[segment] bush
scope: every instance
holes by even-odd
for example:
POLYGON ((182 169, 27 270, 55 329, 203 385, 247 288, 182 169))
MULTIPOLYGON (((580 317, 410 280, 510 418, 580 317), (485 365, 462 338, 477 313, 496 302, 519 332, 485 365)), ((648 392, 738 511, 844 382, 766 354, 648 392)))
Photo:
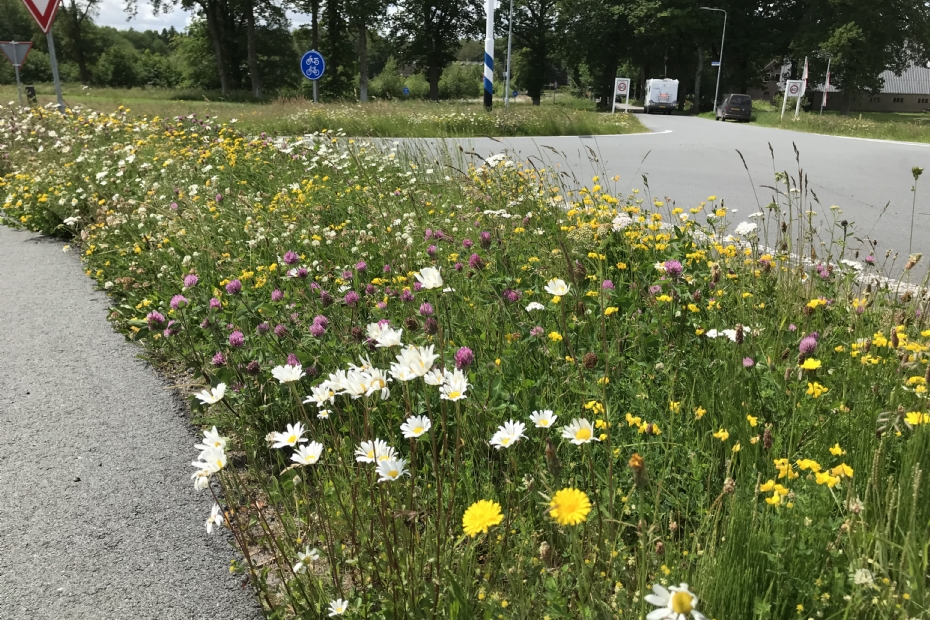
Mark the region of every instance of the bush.
POLYGON ((480 97, 483 91, 483 65, 454 63, 445 68, 439 82, 439 94, 442 99, 471 99, 480 97))
POLYGON ((397 62, 395 58, 391 56, 386 63, 384 68, 381 73, 369 82, 369 95, 374 98, 383 99, 395 99, 403 97, 404 80, 400 74, 397 62))
POLYGON ((429 83, 425 76, 421 73, 417 73, 408 77, 404 83, 409 90, 408 98, 413 99, 427 99, 429 96, 429 83))
POLYGON ((144 84, 144 69, 141 62, 142 58, 139 53, 132 48, 117 45, 109 48, 102 54, 96 66, 96 80, 99 84, 114 87, 130 88, 144 84))

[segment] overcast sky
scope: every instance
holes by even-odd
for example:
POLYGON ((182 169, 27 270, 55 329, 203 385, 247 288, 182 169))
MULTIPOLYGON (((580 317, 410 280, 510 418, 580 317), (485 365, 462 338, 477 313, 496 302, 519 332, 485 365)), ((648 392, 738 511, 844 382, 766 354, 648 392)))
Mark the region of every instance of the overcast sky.
MULTIPOLYGON (((120 29, 150 30, 159 30, 172 27, 182 32, 190 23, 192 14, 178 8, 168 13, 153 14, 149 0, 139 0, 139 9, 137 17, 127 21, 127 15, 123 9, 125 3, 121 0, 103 0, 100 6, 100 12, 95 21, 98 25, 109 26, 120 29)), ((293 13, 289 11, 287 15, 293 28, 305 23, 309 23, 310 19, 308 15, 293 13)))

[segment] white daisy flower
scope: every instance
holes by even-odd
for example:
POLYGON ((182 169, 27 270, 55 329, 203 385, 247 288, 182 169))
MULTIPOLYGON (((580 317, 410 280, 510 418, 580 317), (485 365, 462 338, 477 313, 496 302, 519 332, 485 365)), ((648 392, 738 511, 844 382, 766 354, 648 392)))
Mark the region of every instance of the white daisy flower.
POLYGON ((226 466, 227 462, 227 458, 222 448, 209 447, 201 452, 198 461, 192 462, 192 465, 198 468, 199 470, 208 472, 210 474, 218 472, 226 466))
POLYGON ((570 440, 574 444, 579 445, 594 441, 599 441, 595 434, 592 425, 587 419, 582 418, 580 419, 573 419, 571 423, 562 430, 562 437, 570 440))
POLYGON ((557 278, 553 278, 545 285, 544 290, 551 295, 556 296, 563 296, 569 293, 570 287, 567 283, 562 280, 557 278))
POLYGON ((355 451, 356 461, 366 463, 373 463, 394 458, 396 451, 383 440, 379 439, 373 441, 363 441, 355 451))
POLYGON ((294 565, 293 570, 296 573, 301 573, 307 570, 308 567, 320 558, 319 551, 315 548, 312 549, 308 546, 306 546, 304 552, 297 552, 298 562, 294 565))
POLYGON ((347 611, 348 607, 348 601, 341 599, 337 599, 330 602, 329 605, 329 612, 328 616, 333 617, 343 615, 347 611))
POLYGON ((304 376, 301 364, 293 365, 288 364, 283 366, 277 366, 271 370, 274 378, 278 379, 281 384, 297 381, 304 376))
POLYGON ((209 390, 204 390, 199 393, 195 394, 195 397, 199 399, 202 404, 214 404, 220 401, 224 397, 226 389, 226 383, 219 383, 216 387, 209 390))
POLYGON ((222 511, 218 504, 214 503, 209 517, 205 522, 207 533, 211 535, 214 525, 221 526, 225 525, 225 519, 222 511))
POLYGON ((426 267, 421 269, 419 273, 415 274, 416 279, 422 284, 423 289, 431 289, 443 287, 443 281, 439 268, 426 267))
POLYGON ((423 435, 429 431, 431 427, 431 422, 427 416, 410 416, 400 428, 405 438, 417 438, 423 435))
POLYGON ((551 428, 557 419, 552 410, 534 410, 529 419, 534 423, 537 428, 551 428))
POLYGON ((424 375, 424 381, 429 385, 437 386, 441 386, 445 381, 445 377, 444 370, 440 368, 436 368, 431 370, 424 375))
POLYGON ((281 448, 288 446, 293 448, 299 443, 305 443, 309 440, 301 436, 308 430, 303 427, 301 421, 294 424, 287 424, 287 430, 283 433, 272 433, 273 448, 281 448))
POLYGON ((377 471, 379 478, 378 482, 384 482, 397 480, 402 476, 409 473, 406 469, 406 459, 390 458, 378 462, 377 471))
POLYGON ((211 430, 207 430, 203 432, 204 438, 201 443, 195 445, 195 448, 203 451, 212 448, 217 448, 221 450, 225 448, 227 439, 220 436, 215 425, 211 430))
POLYGON ((524 437, 525 425, 521 422, 516 422, 511 420, 499 427, 497 431, 491 439, 489 443, 497 449, 508 448, 524 437))
POLYGON ((301 465, 309 465, 316 464, 319 460, 324 447, 323 444, 314 441, 305 446, 299 446, 295 452, 291 455, 291 460, 301 465))
POLYGON ((445 374, 445 380, 443 384, 440 388, 440 398, 445 400, 456 401, 466 398, 465 393, 469 386, 466 377, 462 371, 456 368, 450 372, 445 374))
POLYGON ((644 597, 647 602, 658 607, 646 615, 646 620, 688 620, 689 615, 696 620, 706 620, 705 616, 696 610, 698 602, 697 596, 690 592, 686 583, 681 583, 680 586, 672 586, 668 589, 658 584, 653 585, 653 593, 644 597))

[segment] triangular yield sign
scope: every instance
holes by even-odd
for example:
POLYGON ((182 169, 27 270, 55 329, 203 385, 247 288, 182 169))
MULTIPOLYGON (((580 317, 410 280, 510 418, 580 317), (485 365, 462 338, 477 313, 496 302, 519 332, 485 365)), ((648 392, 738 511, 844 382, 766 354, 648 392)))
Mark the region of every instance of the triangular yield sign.
POLYGON ((60 0, 23 0, 26 7, 32 15, 44 33, 48 33, 54 20, 60 0))
POLYGON ((24 63, 32 46, 32 42, 16 42, 0 41, 0 49, 15 67, 21 67, 24 63))

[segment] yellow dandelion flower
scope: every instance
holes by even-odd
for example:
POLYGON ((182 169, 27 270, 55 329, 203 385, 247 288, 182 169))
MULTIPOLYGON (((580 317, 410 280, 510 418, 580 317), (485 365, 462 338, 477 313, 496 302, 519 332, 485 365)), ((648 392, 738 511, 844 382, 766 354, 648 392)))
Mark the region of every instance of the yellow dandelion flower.
POLYGON ((575 526, 585 521, 591 510, 591 504, 587 495, 579 489, 567 488, 557 491, 550 502, 550 516, 557 521, 559 525, 575 526))
POLYGON ((487 533, 490 527, 500 524, 503 519, 500 503, 488 500, 480 500, 473 504, 465 511, 462 521, 464 531, 467 536, 474 537, 480 533, 487 533))
POLYGON ((805 370, 814 370, 819 369, 822 365, 821 361, 817 360, 813 358, 807 358, 799 367, 805 370))

